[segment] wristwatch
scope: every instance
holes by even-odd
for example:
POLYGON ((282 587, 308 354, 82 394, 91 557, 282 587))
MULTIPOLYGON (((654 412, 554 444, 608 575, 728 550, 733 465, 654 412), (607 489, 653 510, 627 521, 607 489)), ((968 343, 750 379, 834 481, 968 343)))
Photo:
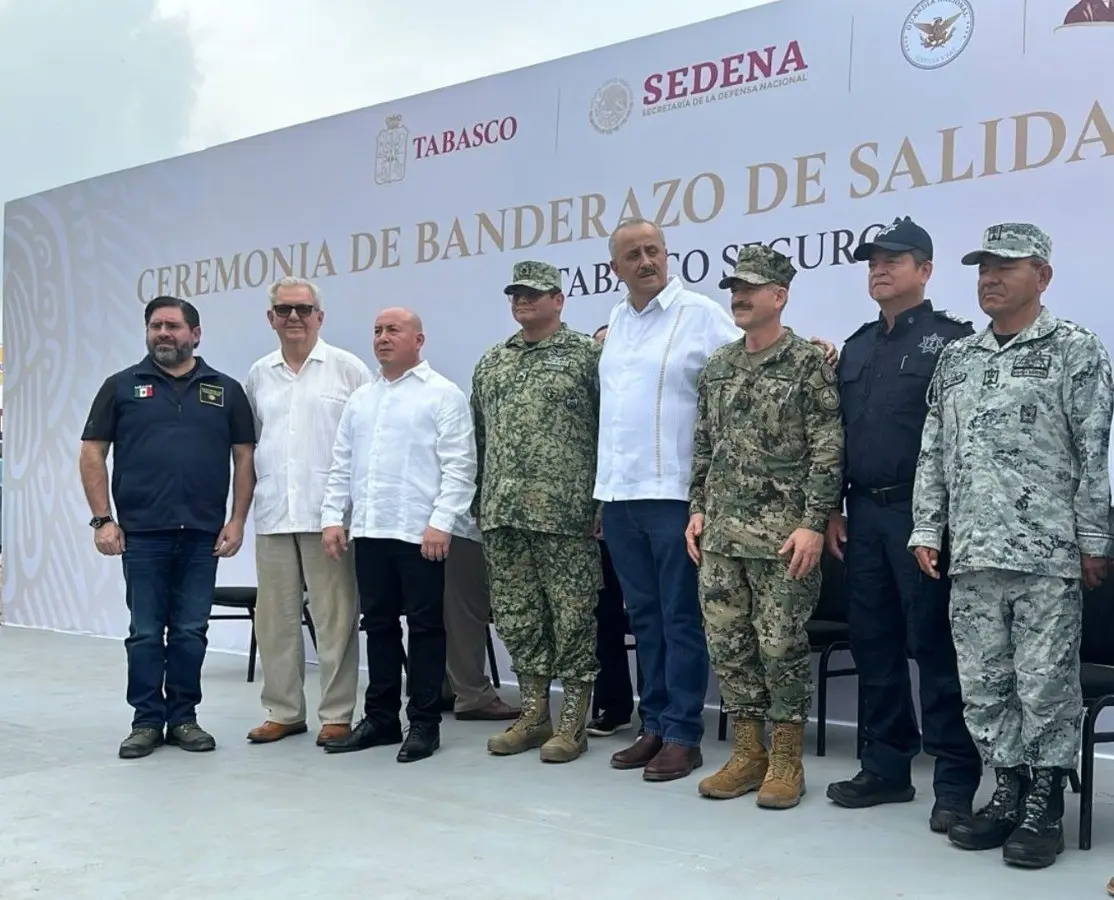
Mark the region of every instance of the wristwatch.
POLYGON ((94 516, 90 521, 90 526, 95 530, 99 529, 108 523, 114 521, 111 515, 107 516, 94 516))

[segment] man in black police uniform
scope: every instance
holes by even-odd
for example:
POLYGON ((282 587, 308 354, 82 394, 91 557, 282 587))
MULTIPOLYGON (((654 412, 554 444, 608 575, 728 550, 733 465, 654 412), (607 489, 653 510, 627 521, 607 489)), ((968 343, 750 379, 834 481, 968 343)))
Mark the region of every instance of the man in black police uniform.
POLYGON ((910 765, 923 744, 912 703, 907 651, 918 663, 924 751, 936 758, 934 780, 935 801, 929 822, 933 832, 946 833, 953 821, 969 815, 983 767, 966 727, 948 614, 949 581, 924 578, 906 544, 912 529, 911 501, 922 430, 927 413, 926 394, 941 349, 952 340, 974 333, 971 323, 932 306, 924 291, 932 273, 933 244, 927 232, 907 217, 896 221, 853 252, 856 260, 869 262, 869 292, 881 309, 878 319, 862 326, 845 343, 838 370, 845 434, 845 516, 833 512, 827 532, 828 550, 845 561, 851 643, 859 680, 864 740, 861 770, 853 779, 829 785, 826 796, 842 807, 859 808, 914 799, 910 765))
POLYGON ((158 296, 145 309, 147 358, 107 378, 95 398, 81 439, 80 470, 97 550, 107 556, 122 556, 130 629, 125 643, 128 661, 127 701, 135 709, 131 732, 119 747, 120 758, 145 757, 165 741, 190 751, 214 750, 215 740, 196 724, 196 708, 201 700, 201 674, 218 561, 239 551, 254 486, 253 453, 255 439, 253 415, 241 385, 193 355, 201 336, 199 313, 188 301, 158 296), (115 520, 110 510, 106 458, 113 446, 112 498, 116 508, 115 520), (230 480, 229 455, 234 466, 232 513, 225 521, 230 480))

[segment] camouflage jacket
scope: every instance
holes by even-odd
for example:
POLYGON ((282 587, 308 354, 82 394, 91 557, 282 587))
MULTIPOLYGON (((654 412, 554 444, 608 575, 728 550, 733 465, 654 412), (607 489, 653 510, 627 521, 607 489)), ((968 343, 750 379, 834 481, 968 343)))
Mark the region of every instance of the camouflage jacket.
POLYGON ((789 331, 772 353, 754 366, 748 357, 743 339, 715 351, 703 371, 698 382, 698 415, 695 433, 693 476, 690 491, 690 513, 704 513, 703 550, 739 558, 774 558, 789 535, 800 526, 823 533, 831 512, 839 505, 842 486, 841 462, 844 438, 836 378, 821 349, 789 331))
POLYGON ((473 509, 482 531, 508 527, 572 536, 591 534, 597 506, 593 498, 596 463, 599 407, 599 344, 563 325, 554 335, 530 347, 518 334, 484 353, 474 372, 471 398, 478 454, 477 491, 473 509))
POLYGON ((1114 404, 1110 357, 1100 341, 1091 331, 1042 310, 1035 322, 1001 348, 990 329, 950 344, 942 352, 928 395, 929 406, 918 463, 913 506, 914 528, 908 545, 940 549, 945 527, 950 531, 951 572, 996 569, 1069 578, 1081 577, 1080 555, 1108 556, 1114 547, 1110 526, 1109 440, 1114 404))

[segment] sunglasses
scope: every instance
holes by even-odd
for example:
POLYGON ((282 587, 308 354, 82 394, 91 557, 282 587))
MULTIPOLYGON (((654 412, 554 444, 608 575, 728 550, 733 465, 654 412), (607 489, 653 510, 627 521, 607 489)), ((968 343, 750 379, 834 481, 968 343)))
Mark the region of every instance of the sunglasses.
POLYGON ((272 307, 272 311, 280 318, 288 318, 295 310, 299 317, 305 319, 312 315, 318 309, 315 305, 305 304, 292 305, 286 304, 277 304, 272 307))

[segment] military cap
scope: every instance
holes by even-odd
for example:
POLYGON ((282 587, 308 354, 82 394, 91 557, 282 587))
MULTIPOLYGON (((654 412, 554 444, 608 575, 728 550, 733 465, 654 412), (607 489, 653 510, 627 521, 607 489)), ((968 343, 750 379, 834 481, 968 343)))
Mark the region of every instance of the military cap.
POLYGON ((968 266, 979 265, 984 255, 1010 259, 1022 259, 1036 257, 1046 262, 1051 262, 1052 243, 1051 238, 1042 230, 1033 224, 1023 223, 1002 223, 985 229, 981 249, 966 253, 962 258, 961 263, 968 266))
POLYGON ((562 285, 561 274, 557 268, 547 263, 536 261, 522 261, 513 265, 512 282, 505 287, 504 294, 511 295, 522 289, 533 290, 549 293, 562 291, 562 285))
POLYGON ((752 245, 740 247, 734 272, 722 278, 719 284, 720 289, 730 288, 739 281, 754 285, 774 284, 788 288, 797 271, 790 259, 779 252, 765 245, 752 245))
POLYGON ((879 231, 872 241, 860 243, 853 253, 853 258, 858 261, 868 261, 875 250, 899 252, 921 251, 929 259, 933 259, 933 242, 927 231, 913 221, 909 216, 894 219, 893 223, 879 231))

